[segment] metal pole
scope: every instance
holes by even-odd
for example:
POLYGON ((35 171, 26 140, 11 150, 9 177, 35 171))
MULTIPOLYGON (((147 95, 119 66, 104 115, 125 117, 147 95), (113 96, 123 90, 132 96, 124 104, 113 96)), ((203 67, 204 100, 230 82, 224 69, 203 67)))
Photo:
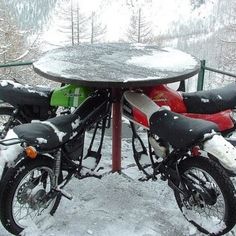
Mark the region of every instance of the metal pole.
POLYGON ((16 62, 4 64, 0 64, 0 68, 10 67, 17 66, 32 65, 33 64, 32 60, 31 62, 16 62))
POLYGON ((205 69, 205 65, 206 61, 205 60, 201 60, 201 65, 200 70, 198 76, 197 91, 203 90, 204 81, 205 69))
POLYGON ((220 70, 209 67, 206 67, 205 65, 205 70, 206 70, 217 73, 225 75, 236 78, 236 75, 229 72, 225 72, 220 70))
POLYGON ((113 110, 112 123, 112 172, 120 172, 121 170, 121 128, 122 124, 121 119, 121 91, 120 93, 119 89, 113 89, 112 93, 113 99, 113 107, 112 112, 113 110))

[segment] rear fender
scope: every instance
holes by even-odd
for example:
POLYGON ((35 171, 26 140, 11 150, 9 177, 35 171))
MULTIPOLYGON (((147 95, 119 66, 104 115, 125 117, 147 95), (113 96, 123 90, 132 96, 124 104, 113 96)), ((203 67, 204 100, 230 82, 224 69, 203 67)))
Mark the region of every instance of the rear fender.
POLYGON ((214 135, 213 137, 207 140, 203 143, 203 150, 217 158, 221 165, 228 170, 234 173, 236 173, 236 148, 224 138, 220 135, 214 135))

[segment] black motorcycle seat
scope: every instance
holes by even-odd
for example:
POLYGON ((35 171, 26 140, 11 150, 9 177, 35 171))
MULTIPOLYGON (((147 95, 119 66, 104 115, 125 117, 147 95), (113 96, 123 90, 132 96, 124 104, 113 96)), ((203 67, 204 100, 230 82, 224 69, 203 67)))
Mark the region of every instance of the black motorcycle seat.
POLYGON ((35 145, 39 148, 37 149, 45 151, 50 150, 57 148, 71 139, 77 135, 84 133, 85 129, 92 127, 92 125, 105 117, 109 114, 110 109, 109 103, 110 99, 108 95, 107 91, 103 91, 96 93, 96 95, 88 97, 72 114, 55 117, 41 122, 39 121, 31 123, 26 124, 22 124, 13 128, 14 132, 16 133, 19 138, 24 140, 30 145, 35 145))
POLYGON ((236 84, 234 83, 221 88, 204 91, 199 91, 191 93, 183 93, 183 100, 189 113, 210 114, 216 113, 218 112, 229 109, 235 109, 236 107, 236 84))
POLYGON ((61 145, 61 144, 66 142, 74 136, 78 134, 82 128, 78 114, 71 114, 67 115, 60 116, 41 122, 36 122, 24 124, 14 127, 13 130, 17 135, 21 139, 25 140, 28 144, 36 146, 41 150, 45 151, 54 149, 61 145))
POLYGON ((28 105, 47 106, 47 108, 50 104, 50 100, 51 94, 52 92, 50 88, 42 87, 35 87, 27 85, 23 85, 19 83, 13 82, 15 81, 5 80, 1 80, 0 83, 0 100, 1 100, 10 104, 14 106, 21 105, 28 105))
POLYGON ((212 122, 203 120, 190 118, 167 110, 161 110, 154 113, 150 118, 150 132, 155 135, 156 135, 166 141, 175 148, 182 149, 188 148, 194 145, 198 144, 198 142, 204 140, 204 135, 208 133, 212 133, 212 131, 218 132, 218 128, 216 124, 212 122))

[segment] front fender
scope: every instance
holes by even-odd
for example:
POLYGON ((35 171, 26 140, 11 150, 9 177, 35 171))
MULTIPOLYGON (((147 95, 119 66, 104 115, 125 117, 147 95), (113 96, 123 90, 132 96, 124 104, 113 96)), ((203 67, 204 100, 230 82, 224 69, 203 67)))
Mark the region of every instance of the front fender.
MULTIPOLYGON (((28 162, 33 162, 34 160, 27 157, 24 151, 25 150, 22 150, 13 161, 7 162, 6 161, 4 165, 0 165, 0 180, 5 175, 10 168, 14 168, 19 165, 24 166, 25 163, 28 162)), ((36 158, 44 158, 46 159, 51 158, 49 159, 54 160, 54 157, 52 155, 48 154, 38 154, 36 158)))

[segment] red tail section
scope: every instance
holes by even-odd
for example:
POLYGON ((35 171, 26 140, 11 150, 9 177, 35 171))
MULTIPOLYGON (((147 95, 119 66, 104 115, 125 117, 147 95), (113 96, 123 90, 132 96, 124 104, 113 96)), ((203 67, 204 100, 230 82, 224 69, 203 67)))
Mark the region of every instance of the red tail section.
POLYGON ((201 119, 211 121, 217 124, 220 131, 224 131, 230 129, 234 127, 234 123, 231 118, 231 110, 227 110, 218 113, 212 114, 199 114, 187 113, 183 113, 183 115, 193 118, 201 119))
POLYGON ((232 119, 231 118, 231 110, 228 110, 213 114, 202 114, 188 113, 187 109, 184 103, 182 95, 178 92, 170 88, 166 85, 159 85, 157 86, 152 88, 148 88, 144 91, 157 105, 162 106, 169 106, 171 110, 177 113, 180 113, 186 116, 193 118, 201 119, 211 121, 217 124, 221 132, 222 131, 228 130, 234 127, 234 123, 232 119))

